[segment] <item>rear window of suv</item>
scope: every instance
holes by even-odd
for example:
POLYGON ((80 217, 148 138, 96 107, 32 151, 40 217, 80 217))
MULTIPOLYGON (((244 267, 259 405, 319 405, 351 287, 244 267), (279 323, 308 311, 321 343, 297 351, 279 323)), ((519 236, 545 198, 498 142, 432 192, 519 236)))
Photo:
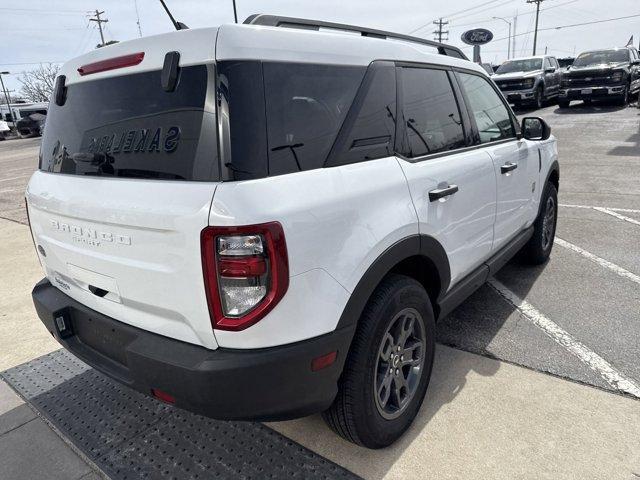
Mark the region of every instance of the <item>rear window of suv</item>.
POLYGON ((227 169, 226 179, 235 180, 258 178, 314 169, 323 167, 354 99, 367 67, 275 62, 243 61, 219 62, 219 109, 228 125, 229 139, 227 148, 223 147, 223 160, 227 169))
POLYGON ((219 176, 217 156, 215 111, 205 109, 210 73, 205 65, 181 67, 178 83, 174 91, 168 92, 161 87, 161 70, 80 82, 68 86, 64 104, 60 106, 51 101, 41 151, 40 168, 45 171, 65 174, 175 180, 217 180, 219 176))

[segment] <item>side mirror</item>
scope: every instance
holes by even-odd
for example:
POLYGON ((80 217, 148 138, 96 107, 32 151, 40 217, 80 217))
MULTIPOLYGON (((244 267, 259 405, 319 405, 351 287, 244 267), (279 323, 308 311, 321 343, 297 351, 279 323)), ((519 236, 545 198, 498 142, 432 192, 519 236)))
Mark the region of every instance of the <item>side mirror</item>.
POLYGON ((525 117, 522 121, 522 127, 521 127, 523 138, 535 141, 543 141, 549 139, 551 134, 551 129, 547 123, 542 118, 536 117, 525 117))
POLYGON ((636 60, 633 60, 631 63, 631 65, 636 66, 640 65, 640 59, 636 60))
POLYGON ((545 68, 545 73, 553 73, 557 70, 556 69, 555 67, 550 67, 546 69, 545 68))

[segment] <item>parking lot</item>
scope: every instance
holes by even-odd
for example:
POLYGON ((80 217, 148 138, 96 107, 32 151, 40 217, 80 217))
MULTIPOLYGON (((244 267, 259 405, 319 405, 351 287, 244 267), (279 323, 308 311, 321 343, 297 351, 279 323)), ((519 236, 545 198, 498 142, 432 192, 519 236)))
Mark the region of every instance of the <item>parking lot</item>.
MULTIPOLYGON (((338 439, 315 417, 267 426, 322 456, 365 478, 454 478, 489 477, 500 471, 504 478, 640 478, 640 449, 637 436, 640 426, 640 212, 640 109, 595 104, 587 107, 578 102, 568 110, 552 105, 536 112, 518 111, 518 116, 542 116, 558 139, 560 166, 559 218, 554 249, 547 265, 531 269, 514 260, 437 326, 438 350, 433 380, 421 413, 409 434, 394 446, 380 452, 366 451, 338 439)), ((56 349, 29 304, 29 282, 37 280, 38 270, 27 228, 23 194, 30 175, 37 167, 39 138, 0 142, 0 230, 4 268, 12 268, 16 276, 2 281, 11 298, 2 299, 0 372, 56 349), (20 333, 20 327, 30 332, 27 343, 20 333)), ((78 449, 101 468, 101 464, 79 445, 78 449)), ((164 408, 162 415, 182 415, 164 408)))

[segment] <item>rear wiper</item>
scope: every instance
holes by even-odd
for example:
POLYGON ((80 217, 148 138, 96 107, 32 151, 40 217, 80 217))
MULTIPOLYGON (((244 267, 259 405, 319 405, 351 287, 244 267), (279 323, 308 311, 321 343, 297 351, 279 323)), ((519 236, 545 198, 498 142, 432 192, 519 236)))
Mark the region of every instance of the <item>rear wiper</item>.
POLYGON ((304 143, 295 143, 297 144, 284 145, 278 146, 271 149, 271 151, 277 151, 281 150, 288 149, 290 150, 293 156, 299 171, 303 171, 302 170, 295 148, 298 148, 304 146, 304 143))
POLYGON ((95 166, 100 166, 107 163, 114 163, 114 158, 108 154, 102 153, 89 153, 79 152, 71 155, 72 160, 77 164, 82 163, 89 164, 95 166))

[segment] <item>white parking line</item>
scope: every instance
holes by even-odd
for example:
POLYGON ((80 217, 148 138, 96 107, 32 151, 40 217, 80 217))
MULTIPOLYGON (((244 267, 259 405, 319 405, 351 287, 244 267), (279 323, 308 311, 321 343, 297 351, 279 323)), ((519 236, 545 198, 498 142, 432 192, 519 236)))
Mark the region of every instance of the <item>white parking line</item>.
POLYGON ((583 362, 590 368, 597 373, 612 387, 617 390, 640 398, 640 386, 620 372, 604 359, 580 342, 534 307, 527 301, 522 299, 496 279, 490 279, 489 284, 510 303, 515 306, 522 315, 543 331, 551 338, 583 362))
MULTIPOLYGON (((596 210, 603 207, 588 206, 584 205, 566 204, 559 204, 560 207, 572 208, 585 209, 594 209, 596 210)), ((640 213, 640 210, 638 209, 616 208, 608 207, 607 210, 618 212, 627 213, 640 213)))
POLYGON ((608 269, 620 276, 628 279, 640 285, 640 276, 637 275, 615 264, 577 246, 558 237, 555 237, 555 243, 563 247, 571 250, 582 255, 583 256, 608 269))
POLYGON ((614 211, 610 209, 602 207, 593 207, 594 209, 595 210, 615 217, 621 220, 640 226, 640 221, 637 220, 621 214, 616 211, 614 211))

